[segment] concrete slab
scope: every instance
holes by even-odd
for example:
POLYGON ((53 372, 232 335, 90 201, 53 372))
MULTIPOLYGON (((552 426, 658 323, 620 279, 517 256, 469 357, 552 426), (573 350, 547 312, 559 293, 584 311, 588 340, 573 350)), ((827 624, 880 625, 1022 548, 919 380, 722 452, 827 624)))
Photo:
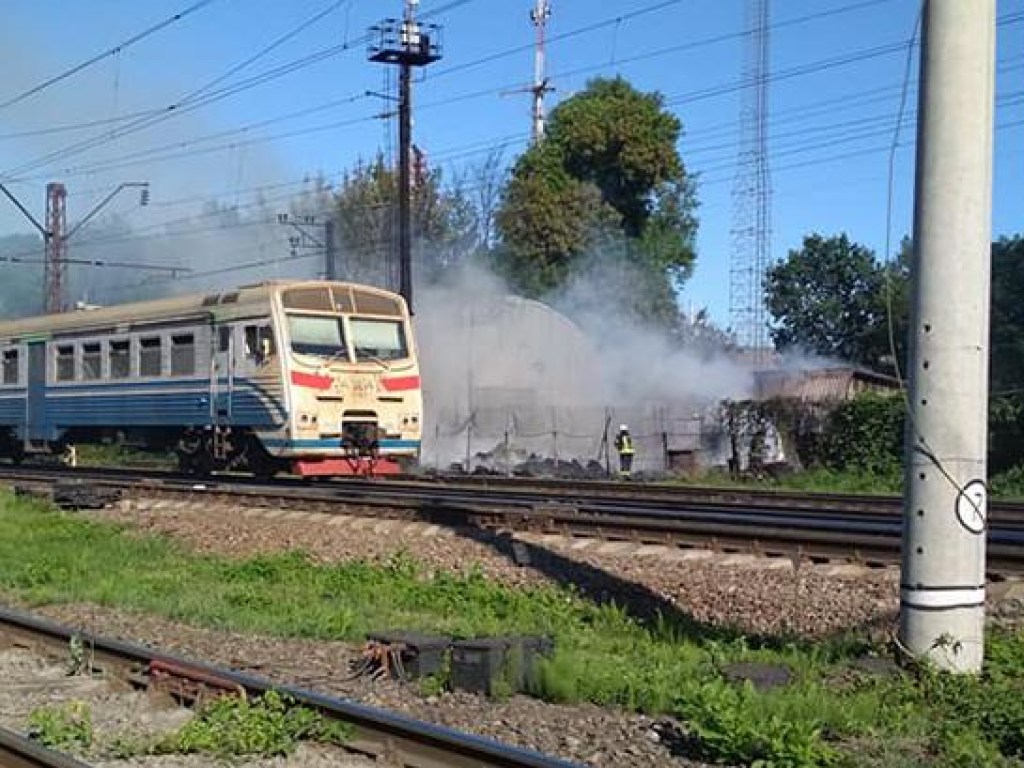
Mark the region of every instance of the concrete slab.
POLYGON ((615 555, 624 555, 632 553, 639 546, 632 542, 608 542, 599 546, 596 552, 600 554, 615 555))
POLYGON ((709 560, 714 557, 715 553, 710 550, 702 549, 671 549, 664 555, 663 559, 670 562, 675 561, 682 562, 686 561, 709 560))

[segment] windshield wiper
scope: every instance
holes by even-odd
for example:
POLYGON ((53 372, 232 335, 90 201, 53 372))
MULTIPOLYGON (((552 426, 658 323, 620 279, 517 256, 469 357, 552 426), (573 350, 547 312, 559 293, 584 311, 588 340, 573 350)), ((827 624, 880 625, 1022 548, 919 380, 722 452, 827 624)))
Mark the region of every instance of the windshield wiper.
POLYGON ((355 350, 358 362, 366 359, 375 362, 382 366, 386 370, 390 371, 390 365, 382 359, 356 346, 355 350))
POLYGON ((323 368, 329 365, 333 362, 348 357, 348 351, 346 348, 342 348, 321 361, 319 364, 318 368, 323 368))

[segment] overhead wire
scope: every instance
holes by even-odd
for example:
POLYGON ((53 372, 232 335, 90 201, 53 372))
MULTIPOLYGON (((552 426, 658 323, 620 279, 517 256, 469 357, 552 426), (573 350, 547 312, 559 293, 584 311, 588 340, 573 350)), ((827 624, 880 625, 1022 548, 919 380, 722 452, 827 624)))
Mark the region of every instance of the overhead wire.
MULTIPOLYGON (((676 4, 682 0, 672 0, 672 2, 661 2, 642 8, 630 13, 608 19, 555 36, 554 40, 565 39, 601 28, 617 20, 630 19, 676 4)), ((810 14, 778 22, 777 26, 787 26, 806 22, 837 14, 859 9, 891 0, 867 0, 864 2, 856 3, 828 11, 810 14)), ((493 88, 489 88, 465 94, 460 94, 452 97, 423 104, 420 109, 429 109, 492 94, 493 88)), ((295 29, 304 28, 315 19, 322 18, 327 12, 337 9, 344 0, 337 0, 326 9, 295 29)), ((99 161, 86 167, 90 170, 99 170, 105 168, 112 168, 129 167, 123 164, 111 164, 112 161, 103 162, 99 161)), ((733 91, 746 86, 742 83, 734 83, 716 87, 716 95, 733 91)), ((708 38, 703 41, 698 41, 694 44, 707 44, 726 39, 733 36, 720 36, 713 38, 708 38)), ((450 3, 440 9, 436 9, 433 13, 470 2, 472 0, 459 0, 459 2, 450 3)), ((236 72, 244 65, 250 63, 258 57, 259 53, 233 68, 230 72, 236 72)), ((506 51, 468 64, 478 63, 507 54, 506 51)), ((233 143, 223 145, 219 150, 234 150, 239 146, 233 143)), ((703 98, 713 94, 691 94, 688 99, 703 98)), ((12 170, 11 172, 22 172, 32 165, 28 164, 12 170)), ((297 30, 292 30, 274 43, 276 43, 295 34, 297 30)), ((275 44, 271 44, 262 50, 261 53, 271 50, 275 44)), ((200 89, 187 96, 186 100, 204 90, 200 89)), ((331 124, 321 129, 326 131, 338 125, 331 124)), ((249 87, 253 83, 244 81, 240 87, 249 87)), ((272 140, 286 137, 269 137, 271 138, 256 140, 261 141, 272 140)), ((177 157, 190 157, 190 154, 178 153, 177 157)), ((225 77, 221 76, 207 85, 211 85, 225 77)), ((75 169, 64 169, 65 176, 75 169)), ((210 95, 219 98, 221 94, 215 93, 210 95)), ((184 143, 177 143, 174 147, 180 147, 184 143)), ((156 154, 157 150, 144 150, 156 154)), ((441 76, 452 69, 442 71, 441 76)), ((787 73, 788 77, 799 73, 787 73)), ((203 150, 204 153, 214 150, 203 150)), ((196 108, 204 104, 199 103, 196 108)), ((147 156, 140 153, 140 157, 147 156)), ((315 110, 316 106, 309 109, 315 110)))
POLYGON ((132 36, 103 52, 87 59, 0 103, 0 110, 13 106, 81 72, 99 62, 112 56, 116 56, 124 50, 212 4, 218 0, 199 0, 181 11, 132 36))
POLYGON ((262 72, 238 83, 223 85, 219 90, 214 87, 266 55, 342 6, 347 0, 333 0, 328 6, 278 37, 255 53, 173 102, 159 109, 143 114, 137 119, 111 132, 100 134, 54 151, 7 171, 5 175, 21 173, 26 170, 49 164, 64 157, 73 156, 106 143, 113 139, 145 130, 168 119, 190 112, 239 92, 273 80, 349 49, 355 44, 349 42, 329 47, 262 72))
MULTIPOLYGON (((155 125, 288 75, 352 49, 370 40, 369 33, 358 38, 324 48, 281 65, 276 66, 243 80, 210 91, 213 86, 223 81, 229 73, 223 73, 180 99, 156 110, 143 113, 139 119, 118 130, 98 135, 52 152, 5 171, 1 176, 23 173, 84 152, 118 138, 145 130, 155 125)), ((283 42, 311 25, 310 18, 261 49, 258 53, 231 67, 228 71, 236 73, 278 47, 283 42)), ((427 19, 444 12, 469 4, 476 0, 453 0, 420 16, 427 19)), ((318 22, 349 0, 334 0, 328 8, 314 16, 318 22)))

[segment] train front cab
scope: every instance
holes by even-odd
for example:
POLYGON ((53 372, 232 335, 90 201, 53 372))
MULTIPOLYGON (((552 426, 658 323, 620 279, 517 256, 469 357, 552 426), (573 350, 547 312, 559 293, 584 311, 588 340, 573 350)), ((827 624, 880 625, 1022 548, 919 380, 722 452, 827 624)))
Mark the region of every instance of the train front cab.
POLYGON ((407 464, 418 460, 421 441, 422 394, 415 342, 406 305, 400 296, 364 286, 322 282, 281 289, 277 303, 277 318, 285 363, 285 383, 289 390, 290 420, 288 437, 283 441, 268 439, 268 448, 290 461, 294 472, 302 476, 377 475, 401 473, 407 464))

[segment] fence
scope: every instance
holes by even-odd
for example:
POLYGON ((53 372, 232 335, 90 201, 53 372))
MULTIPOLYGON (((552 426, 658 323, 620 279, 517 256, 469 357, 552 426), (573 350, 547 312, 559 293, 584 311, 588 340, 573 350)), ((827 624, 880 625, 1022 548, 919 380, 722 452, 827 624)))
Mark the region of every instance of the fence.
POLYGON ((599 407, 575 406, 520 405, 505 407, 475 408, 471 410, 438 409, 427 414, 424 429, 423 465, 439 470, 449 470, 455 465, 467 472, 483 469, 508 474, 520 469, 541 472, 558 467, 561 474, 581 472, 594 476, 617 472, 618 462, 613 440, 621 423, 628 425, 635 447, 634 472, 654 474, 727 464, 731 452, 728 434, 715 413, 686 411, 677 407, 658 405, 634 407, 611 406, 599 407))

